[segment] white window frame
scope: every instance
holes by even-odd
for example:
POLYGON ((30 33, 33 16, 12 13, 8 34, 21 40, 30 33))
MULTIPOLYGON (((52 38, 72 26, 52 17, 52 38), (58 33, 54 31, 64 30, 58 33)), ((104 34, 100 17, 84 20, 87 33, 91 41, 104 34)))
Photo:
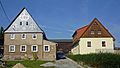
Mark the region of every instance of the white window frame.
POLYGON ((101 46, 104 48, 107 47, 107 43, 106 40, 102 40, 101 42, 101 46), (102 42, 105 41, 105 46, 103 47, 102 42))
POLYGON ((44 45, 43 49, 45 53, 46 52, 49 52, 50 50, 50 45, 44 45), (45 50, 45 46, 48 46, 48 51, 45 50))
POLYGON ((20 45, 20 52, 26 52, 27 48, 27 46, 25 45, 20 45), (22 46, 25 46, 25 51, 22 51, 22 46))
POLYGON ((16 45, 10 45, 9 46, 9 52, 14 52, 15 52, 15 46, 16 45), (11 51, 10 47, 11 49, 11 46, 13 46, 13 48, 14 46, 13 51, 11 51))
POLYGON ((32 45, 31 47, 31 51, 34 52, 38 52, 38 45, 32 45), (36 46, 36 51, 33 51, 33 46, 36 46))
POLYGON ((35 33, 33 34, 32 35, 32 39, 37 39, 37 33, 36 35, 35 33), (34 38, 34 36, 35 34, 36 38, 34 38))
POLYGON ((93 41, 89 40, 86 42, 86 46, 89 48, 92 47, 92 42, 93 41), (91 46, 89 47, 88 46, 88 42, 91 42, 91 46))
POLYGON ((25 38, 23 38, 23 34, 21 34, 21 39, 26 39, 26 34, 24 34, 25 36, 25 38))
POLYGON ((96 31, 92 30, 90 32, 92 35, 96 33, 94 32, 96 31))
POLYGON ((10 38, 13 39, 15 39, 15 34, 10 34, 10 38))
POLYGON ((99 29, 98 34, 101 35, 101 31, 99 29))

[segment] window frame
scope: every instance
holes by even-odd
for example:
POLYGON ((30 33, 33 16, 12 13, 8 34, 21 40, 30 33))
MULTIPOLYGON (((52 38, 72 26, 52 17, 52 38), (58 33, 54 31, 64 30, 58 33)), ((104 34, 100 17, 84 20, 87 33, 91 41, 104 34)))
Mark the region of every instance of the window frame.
POLYGON ((31 47, 31 51, 34 52, 38 52, 38 45, 32 45, 31 47), (33 46, 36 46, 36 51, 33 50, 33 46))
POLYGON ((28 21, 27 20, 26 25, 28 25, 28 21))
POLYGON ((87 41, 87 47, 91 47, 92 43, 90 40, 89 41, 87 41), (90 43, 89 42, 90 42, 90 43), (89 43, 89 44, 88 43, 89 43), (90 44, 90 45, 89 45, 90 44))
POLYGON ((102 34, 100 30, 98 30, 98 35, 101 35, 102 34))
POLYGON ((102 47, 106 47, 106 45, 107 45, 105 40, 102 40, 102 47), (104 41, 104 46, 103 44, 104 41))
POLYGON ((21 34, 21 39, 27 39, 26 38, 26 34, 21 34), (25 37, 23 38, 23 35, 25 35, 25 37))
POLYGON ((16 52, 15 51, 15 45, 9 45, 9 52, 16 52), (13 48, 14 46, 13 51, 11 51, 11 46, 13 46, 13 48))
POLYGON ((33 34, 32 35, 32 39, 37 39, 37 33, 36 35, 35 33, 33 34), (36 38, 34 38, 34 36, 35 34, 36 38))
POLYGON ((20 52, 26 52, 27 50, 27 46, 25 45, 20 45, 20 52), (22 46, 25 46, 25 51, 22 51, 22 46))
POLYGON ((24 24, 22 23, 24 22, 20 22, 20 25, 24 24))
POLYGON ((96 34, 95 33, 94 30, 91 30, 90 33, 92 35, 96 34))
POLYGON ((10 39, 15 39, 15 34, 10 34, 10 39))
POLYGON ((44 52, 50 52, 50 45, 44 45, 43 50, 44 48, 44 52), (45 47, 48 46, 48 50, 46 51, 45 47))

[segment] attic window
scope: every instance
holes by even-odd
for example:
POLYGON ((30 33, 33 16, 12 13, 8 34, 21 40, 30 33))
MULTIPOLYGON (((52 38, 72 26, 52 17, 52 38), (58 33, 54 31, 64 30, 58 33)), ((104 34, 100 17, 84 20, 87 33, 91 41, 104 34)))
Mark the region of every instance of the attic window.
POLYGON ((99 36, 101 33, 100 29, 98 32, 99 36))
POLYGON ((91 34, 94 34, 94 31, 92 29, 91 34))
POLYGON ((26 22, 26 25, 28 25, 28 22, 26 22))
POLYGON ((22 22, 20 22, 20 25, 22 25, 22 22))

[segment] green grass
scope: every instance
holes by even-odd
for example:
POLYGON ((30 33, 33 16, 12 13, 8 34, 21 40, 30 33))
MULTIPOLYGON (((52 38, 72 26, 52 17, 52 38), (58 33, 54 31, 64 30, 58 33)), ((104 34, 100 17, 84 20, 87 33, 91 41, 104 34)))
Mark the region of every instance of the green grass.
MULTIPOLYGON (((40 65, 46 63, 46 61, 34 60, 25 60, 23 61, 7 61, 7 68, 12 68, 15 64, 19 63, 23 64, 26 68, 42 68, 44 67, 40 67, 40 65)), ((53 68, 53 67, 52 66, 52 68, 53 68)))
POLYGON ((82 62, 81 61, 85 64, 87 64, 93 67, 100 68, 120 68, 120 55, 108 53, 100 53, 98 54, 93 54, 79 55, 69 55, 68 57, 78 62, 82 62))

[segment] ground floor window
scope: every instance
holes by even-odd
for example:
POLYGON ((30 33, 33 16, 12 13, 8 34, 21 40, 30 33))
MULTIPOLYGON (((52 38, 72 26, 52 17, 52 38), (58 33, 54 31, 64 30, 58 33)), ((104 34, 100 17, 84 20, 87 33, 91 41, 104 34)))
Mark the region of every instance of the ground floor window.
POLYGON ((50 50, 50 46, 48 45, 44 45, 44 49, 43 47, 44 51, 45 52, 49 52, 50 50))
POLYGON ((9 45, 9 52, 15 52, 15 45, 9 45))
POLYGON ((21 45, 20 48, 20 52, 26 52, 26 45, 21 45))
POLYGON ((36 45, 32 45, 31 48, 32 53, 33 52, 37 52, 38 50, 38 46, 36 45))

